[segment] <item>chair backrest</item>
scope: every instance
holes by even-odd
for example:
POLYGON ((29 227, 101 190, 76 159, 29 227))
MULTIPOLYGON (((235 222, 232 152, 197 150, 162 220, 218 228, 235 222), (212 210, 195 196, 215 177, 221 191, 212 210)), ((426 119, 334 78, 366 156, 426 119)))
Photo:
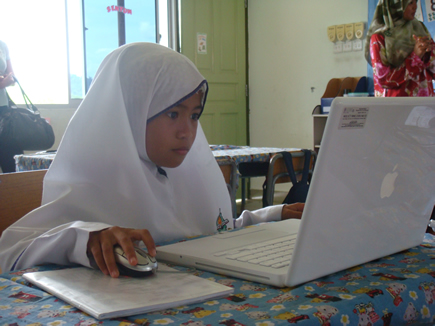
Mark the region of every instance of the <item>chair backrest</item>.
MULTIPOLYGON (((267 176, 263 186, 263 207, 269 206, 273 204, 274 189, 276 184, 281 183, 289 183, 291 182, 285 162, 282 153, 277 153, 272 156, 269 163, 269 167, 267 176)), ((299 152, 292 152, 292 160, 294 172, 295 172, 297 181, 300 181, 304 167, 305 159, 303 150, 299 152)), ((311 153, 309 168, 309 181, 312 174, 317 156, 316 151, 310 151, 311 153)))
POLYGON ((0 174, 0 237, 4 230, 29 212, 41 205, 43 183, 43 179, 47 170, 38 170, 34 171, 0 174))

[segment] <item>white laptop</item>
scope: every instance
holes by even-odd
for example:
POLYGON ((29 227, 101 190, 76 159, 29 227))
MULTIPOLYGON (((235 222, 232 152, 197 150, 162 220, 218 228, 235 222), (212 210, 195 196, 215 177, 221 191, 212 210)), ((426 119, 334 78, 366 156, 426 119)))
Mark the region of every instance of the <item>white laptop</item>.
POLYGON ((157 248, 157 259, 173 263, 276 286, 293 286, 419 245, 422 241, 435 201, 435 98, 335 98, 329 114, 302 219, 267 223, 257 226, 178 243, 157 248), (279 250, 287 255, 284 261, 273 253, 274 241, 284 239, 285 247, 279 250), (259 246, 273 262, 261 257, 256 251, 259 246), (297 240, 288 239, 289 234, 298 235, 297 240), (228 259, 226 251, 230 251, 228 259))

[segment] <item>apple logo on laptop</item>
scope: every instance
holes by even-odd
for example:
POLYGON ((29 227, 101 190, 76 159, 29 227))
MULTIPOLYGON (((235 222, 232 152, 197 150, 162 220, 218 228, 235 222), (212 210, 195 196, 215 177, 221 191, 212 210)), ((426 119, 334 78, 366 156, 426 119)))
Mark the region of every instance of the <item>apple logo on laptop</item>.
POLYGON ((398 171, 395 171, 398 166, 398 164, 396 164, 393 169, 393 171, 386 174, 382 182, 380 194, 381 198, 390 197, 393 192, 395 188, 395 181, 398 175, 398 171))

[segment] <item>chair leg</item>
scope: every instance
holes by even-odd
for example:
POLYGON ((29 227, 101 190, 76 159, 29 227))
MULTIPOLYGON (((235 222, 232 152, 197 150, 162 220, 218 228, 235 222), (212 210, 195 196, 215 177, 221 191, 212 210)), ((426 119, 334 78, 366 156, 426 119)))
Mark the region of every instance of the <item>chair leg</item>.
POLYGON ((242 198, 241 207, 241 211, 242 213, 245 209, 246 199, 246 187, 245 178, 242 177, 241 180, 241 194, 242 198))

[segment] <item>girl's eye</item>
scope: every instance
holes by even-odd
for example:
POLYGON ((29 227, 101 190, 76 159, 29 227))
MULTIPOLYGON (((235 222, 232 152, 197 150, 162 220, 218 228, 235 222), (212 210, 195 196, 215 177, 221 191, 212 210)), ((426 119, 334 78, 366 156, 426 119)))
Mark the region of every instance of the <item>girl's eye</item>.
POLYGON ((198 121, 200 116, 200 114, 199 113, 195 113, 191 115, 192 120, 198 121))
POLYGON ((172 112, 168 112, 167 115, 172 119, 176 119, 178 116, 178 112, 170 111, 172 112))

